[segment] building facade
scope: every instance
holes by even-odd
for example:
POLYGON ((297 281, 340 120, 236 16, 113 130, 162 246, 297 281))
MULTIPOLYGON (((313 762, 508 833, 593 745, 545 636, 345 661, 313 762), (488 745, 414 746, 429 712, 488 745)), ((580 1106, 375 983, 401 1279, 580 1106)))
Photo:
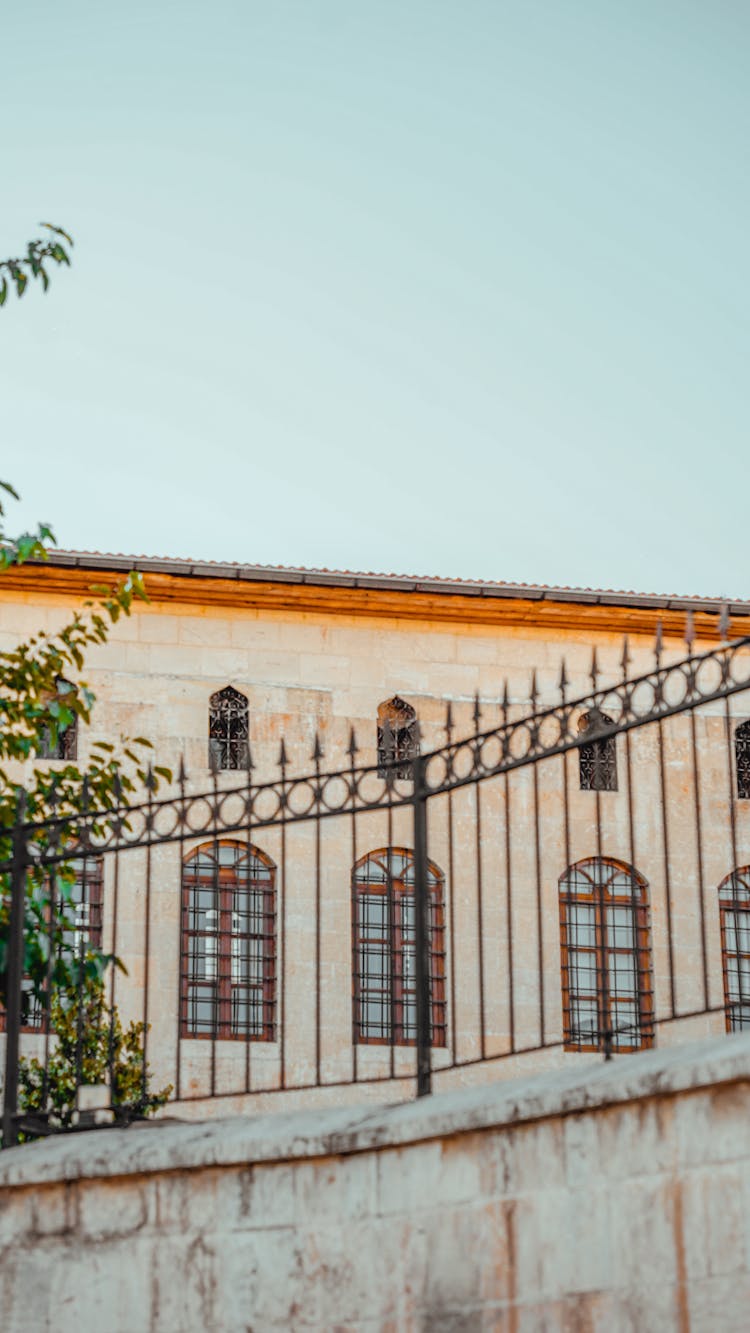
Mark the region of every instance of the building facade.
MULTIPOLYGON (((365 784, 391 781, 402 800, 335 817, 281 824, 258 801, 246 823, 233 816, 152 848, 89 859, 82 873, 80 928, 126 963, 115 997, 124 1016, 148 1021, 151 1069, 197 1114, 259 1105, 405 1096, 415 1059, 414 814, 409 798, 413 757, 571 702, 581 746, 435 795, 427 818, 433 1065, 439 1087, 572 1061, 600 1060, 603 1044, 616 1055, 750 1023, 750 693, 599 740, 596 728, 609 723, 606 690, 653 671, 655 639, 662 663, 725 641, 722 604, 708 600, 98 556, 64 553, 5 573, 0 583, 0 647, 62 624, 96 584, 111 582, 136 564, 151 598, 115 627, 108 644, 90 650, 84 675, 97 697, 92 724, 75 739, 80 763, 92 742, 142 734, 153 742, 155 762, 188 775, 172 796, 239 792, 322 772, 369 768, 365 784)), ((749 633, 750 603, 729 606, 733 639, 749 633)), ((48 763, 63 764, 72 753, 70 736, 48 763)))

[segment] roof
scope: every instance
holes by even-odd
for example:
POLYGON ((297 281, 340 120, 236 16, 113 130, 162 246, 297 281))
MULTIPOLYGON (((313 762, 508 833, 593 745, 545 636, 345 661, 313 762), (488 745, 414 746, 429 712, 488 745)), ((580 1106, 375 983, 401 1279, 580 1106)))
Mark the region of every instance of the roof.
POLYGON ((719 614, 725 606, 730 615, 750 615, 750 599, 731 599, 693 595, 648 593, 623 590, 518 583, 439 577, 250 564, 113 553, 54 550, 46 563, 57 567, 95 572, 109 571, 119 573, 137 569, 144 573, 165 574, 179 578, 212 579, 237 582, 303 585, 311 587, 331 587, 491 599, 506 599, 676 611, 692 610, 706 614, 719 614))

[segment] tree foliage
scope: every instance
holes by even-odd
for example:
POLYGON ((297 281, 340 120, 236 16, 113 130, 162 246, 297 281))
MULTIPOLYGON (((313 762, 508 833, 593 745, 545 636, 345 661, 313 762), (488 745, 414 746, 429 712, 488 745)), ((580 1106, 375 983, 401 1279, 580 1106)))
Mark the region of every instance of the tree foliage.
MULTIPOLYGON (((91 948, 81 960, 70 945, 72 921, 67 909, 75 877, 74 864, 61 862, 51 871, 40 864, 45 852, 64 850, 59 841, 76 841, 84 823, 96 832, 103 831, 112 812, 159 788, 159 779, 171 780, 170 770, 146 762, 150 743, 145 737, 122 738, 118 748, 100 739, 90 744, 87 764, 66 761, 52 765, 44 758, 67 726, 89 724, 96 697, 82 676, 87 648, 104 643, 122 615, 129 615, 135 599, 147 600, 140 574, 132 572, 114 588, 101 588, 60 628, 52 633, 41 631, 16 647, 0 653, 0 863, 11 860, 14 828, 22 802, 28 860, 24 931, 26 988, 23 1002, 48 1006, 48 975, 53 987, 77 986, 83 973, 88 983, 99 978, 112 958, 91 948)), ((0 572, 30 559, 44 559, 54 536, 47 524, 13 539, 6 534, 4 507, 0 502, 0 572)), ((11 875, 0 872, 0 1002, 6 1000, 11 875)), ((17 495, 7 483, 0 483, 5 495, 17 495)))
POLYGON ((0 260, 0 307, 5 304, 10 290, 15 286, 17 297, 22 297, 28 285, 30 278, 40 281, 45 292, 49 286, 49 278, 48 267, 49 263, 70 265, 70 257, 62 241, 72 248, 74 244, 71 236, 61 228, 49 223, 39 223, 49 235, 28 242, 25 255, 15 258, 0 260))
POLYGON ((19 1067, 19 1110, 22 1114, 49 1113, 58 1127, 69 1128, 73 1123, 78 1087, 109 1083, 112 1106, 121 1118, 150 1116, 166 1103, 172 1091, 171 1084, 156 1092, 149 1091, 150 1071, 144 1060, 143 1042, 146 1029, 143 1023, 132 1023, 124 1029, 117 1008, 106 1005, 103 980, 97 978, 89 980, 78 988, 71 986, 58 990, 51 1001, 50 1028, 56 1039, 46 1068, 37 1058, 21 1059, 19 1067))

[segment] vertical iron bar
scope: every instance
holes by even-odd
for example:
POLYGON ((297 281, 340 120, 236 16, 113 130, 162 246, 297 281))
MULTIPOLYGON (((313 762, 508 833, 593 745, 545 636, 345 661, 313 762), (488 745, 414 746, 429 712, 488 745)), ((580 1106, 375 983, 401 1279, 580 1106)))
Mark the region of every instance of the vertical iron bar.
MULTIPOLYGON (((448 902, 450 949, 449 959, 450 971, 450 1011, 449 1020, 451 1033, 452 1063, 456 1064, 458 1059, 457 1046, 456 984, 455 965, 455 892, 454 861, 453 798, 453 792, 451 788, 447 793, 448 811, 448 902)), ((449 757, 452 740, 452 709, 449 701, 446 714, 446 759, 451 765, 453 760, 449 757)))
POLYGON ((704 865, 702 839, 702 814, 700 788, 700 773, 696 731, 695 709, 691 708, 690 712, 692 769, 696 839, 697 880, 699 915, 700 926, 704 1008, 708 1010, 710 1006, 708 972, 707 930, 705 916, 705 898, 704 865))
POLYGON ((148 842, 146 850, 146 885, 145 908, 144 953, 144 995, 143 1018, 144 1027, 143 1036, 142 1069, 142 1097, 144 1104, 148 1094, 148 1079, 147 1075, 148 1057, 149 1015, 150 946, 151 914, 151 841, 153 829, 153 799, 154 775, 150 765, 147 778, 148 786, 148 842))
POLYGON ((355 1084, 358 1080, 358 1039, 361 1026, 359 961, 360 949, 359 916, 359 898, 357 880, 356 791, 355 763, 357 750, 354 729, 351 727, 348 751, 350 758, 349 780, 350 784, 351 818, 351 887, 350 899, 352 954, 352 1080, 355 1084))
POLYGON ((286 1089, 286 1033, 288 1024, 286 979, 287 975, 287 964, 286 893, 287 887, 286 864, 286 822, 287 814, 286 803, 287 799, 286 782, 286 747, 282 737, 280 753, 281 783, 281 799, 280 806, 282 818, 280 833, 280 883, 279 887, 280 903, 281 966, 280 971, 280 1028, 279 1037, 280 1059, 280 1087, 286 1089))
POLYGON ((15 1121, 18 1099, 22 983, 23 977, 25 899, 28 856, 24 827, 26 792, 20 786, 17 790, 16 813, 12 836, 11 898, 8 931, 8 945, 6 983, 6 1050, 2 1129, 3 1147, 15 1146, 18 1141, 18 1131, 15 1121))
POLYGON ((482 855, 482 813, 480 764, 479 760, 480 745, 477 739, 480 728, 480 713, 479 696, 477 692, 474 708, 474 740, 473 749, 475 772, 475 822, 477 877, 477 932, 479 1003, 480 1048, 482 1061, 486 1058, 485 974, 484 959, 484 929, 482 855))
POLYGON ((533 789, 534 829, 534 846, 536 885, 538 974, 539 998, 540 1046, 546 1045, 545 998, 544 986, 545 980, 543 934, 543 916, 540 831, 539 819, 538 758, 532 763, 533 789))
POLYGON ((395 1077, 395 1052, 396 1030, 395 1024, 396 1004, 395 959, 395 919, 392 864, 393 834, 392 824, 393 820, 392 806, 389 800, 387 819, 387 839, 388 843, 386 856, 387 890, 387 928, 389 971, 389 994, 389 1069, 391 1078, 395 1077))
MULTIPOLYGON (((504 774, 505 823, 505 859, 507 926, 507 961, 510 1040, 510 1050, 513 1054, 516 1049, 514 974, 513 911, 511 828, 511 795, 508 769, 504 774)), ((501 706, 503 733, 503 760, 508 756, 508 712, 509 704, 507 678, 504 684, 501 706)))
POLYGON ((316 730, 314 753, 314 758, 316 777, 316 790, 314 823, 315 827, 315 1001, 315 1043, 316 1087, 321 1084, 321 804, 320 764, 321 752, 318 734, 316 730))
POLYGON ((178 911, 178 1014, 176 1043, 175 1088, 174 1099, 179 1102, 181 1094, 181 1063, 183 1015, 187 1018, 189 1011, 188 997, 189 991, 189 966, 188 955, 184 947, 185 930, 190 924, 189 920, 185 920, 185 841, 187 825, 187 806, 185 788, 187 777, 183 755, 181 754, 178 781, 180 790, 179 805, 180 809, 178 911))
MULTIPOLYGON (((253 808, 252 781, 253 763, 248 739, 246 759, 246 821, 245 828, 247 848, 247 898, 244 903, 243 935, 249 936, 257 914, 250 912, 250 905, 257 900, 256 860, 252 848, 252 818, 253 808)), ((255 1011, 255 994, 249 983, 251 972, 251 939, 245 938, 245 958, 240 957, 247 974, 239 978, 242 989, 238 994, 244 994, 245 1029, 245 1092, 250 1093, 252 1084, 251 1051, 253 1032, 253 1018, 255 1011)), ((264 887, 261 892, 262 910, 260 920, 261 942, 261 986, 260 997, 261 1033, 265 1032, 265 988, 266 946, 265 933, 267 928, 266 919, 266 896, 264 887)))
POLYGON ((676 997, 674 959, 673 921, 667 803, 667 791, 664 749, 663 722, 660 716, 657 723, 662 824, 662 833, 668 940, 668 956, 671 1018, 674 1018, 676 1013, 676 997))
POLYGON ((425 760, 420 754, 414 757, 414 787, 413 802, 414 818, 415 918, 417 1062, 417 1097, 431 1093, 431 975, 428 868, 427 857, 427 796, 425 780, 425 760))

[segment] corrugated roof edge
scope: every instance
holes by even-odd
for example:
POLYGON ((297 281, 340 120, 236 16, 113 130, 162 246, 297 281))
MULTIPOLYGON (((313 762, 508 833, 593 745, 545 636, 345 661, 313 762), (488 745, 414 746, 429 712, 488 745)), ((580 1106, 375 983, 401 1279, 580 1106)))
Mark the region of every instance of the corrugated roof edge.
POLYGON ((48 561, 29 562, 84 570, 122 572, 137 568, 144 572, 162 573, 180 577, 230 579, 246 582, 270 582, 408 592, 445 596, 470 596, 538 601, 542 600, 593 605, 653 608, 676 611, 691 610, 719 614, 725 605, 730 614, 750 615, 750 599, 727 599, 697 595, 642 593, 631 591, 513 583, 349 571, 200 561, 176 558, 110 553, 57 550, 50 552, 48 561))

